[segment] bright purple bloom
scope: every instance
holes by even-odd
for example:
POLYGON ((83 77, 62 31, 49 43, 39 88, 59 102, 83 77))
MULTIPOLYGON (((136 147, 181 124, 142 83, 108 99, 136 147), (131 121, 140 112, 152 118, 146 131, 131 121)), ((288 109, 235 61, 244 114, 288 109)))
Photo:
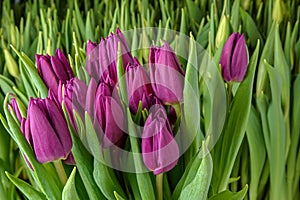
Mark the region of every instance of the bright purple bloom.
POLYGON ((85 107, 86 101, 86 95, 88 88, 85 83, 80 80, 77 78, 73 78, 69 81, 68 81, 64 84, 63 85, 61 81, 59 84, 58 95, 58 100, 60 104, 64 101, 68 115, 70 119, 70 121, 74 129, 76 129, 73 113, 74 108, 76 111, 83 120, 84 118, 85 107))
POLYGON ((180 102, 183 100, 183 94, 184 78, 185 74, 175 54, 166 41, 162 47, 155 47, 151 46, 150 49, 149 61, 150 67, 149 65, 150 71, 150 78, 155 95, 165 103, 172 104, 180 102))
POLYGON ((120 43, 122 54, 122 58, 123 66, 125 67, 129 64, 133 64, 133 59, 127 44, 125 38, 120 29, 116 29, 116 34, 110 33, 112 34, 105 39, 102 38, 100 43, 96 49, 95 43, 88 42, 87 49, 87 58, 86 62, 87 68, 87 72, 97 81, 103 80, 107 81, 107 75, 112 81, 111 83, 113 88, 117 82, 117 71, 116 67, 118 58, 118 43, 120 43))
POLYGON ((220 61, 221 66, 222 70, 222 73, 224 80, 229 82, 231 81, 240 82, 244 80, 245 75, 247 71, 248 61, 248 55, 247 51, 246 42, 243 34, 238 33, 234 33, 230 35, 230 36, 227 40, 223 48, 220 61))
POLYGON ((124 136, 124 132, 123 132, 125 125, 124 118, 124 114, 122 109, 117 99, 112 96, 112 92, 109 86, 105 83, 100 83, 97 90, 96 94, 95 103, 95 116, 94 123, 100 140, 104 148, 106 148, 114 144, 118 144, 124 136))
POLYGON ((147 101, 147 97, 154 94, 153 90, 152 89, 150 80, 149 76, 144 68, 141 66, 136 58, 134 58, 134 64, 130 65, 127 66, 125 70, 126 75, 127 89, 128 96, 129 102, 129 106, 134 115, 135 114, 136 114, 138 110, 138 106, 140 101, 142 101, 142 108, 145 109, 143 108, 149 109, 147 101))
POLYGON ((90 55, 92 51, 96 48, 98 44, 95 42, 90 41, 92 40, 88 40, 86 48, 86 55, 90 55))
POLYGON ((152 110, 151 110, 149 115, 145 123, 144 130, 142 136, 142 154, 144 162, 147 168, 152 171, 156 175, 170 170, 176 165, 179 158, 179 149, 177 144, 173 136, 171 127, 166 114, 165 110, 162 106, 158 105, 152 110))
POLYGON ((53 95, 50 89, 48 98, 42 99, 35 99, 31 98, 29 102, 26 120, 22 120, 22 124, 21 129, 26 138, 28 142, 32 147, 35 153, 37 160, 41 163, 45 163, 54 161, 58 159, 66 159, 69 155, 71 151, 72 143, 71 137, 69 132, 68 127, 63 115, 62 109, 57 105, 57 101, 53 95))
POLYGON ((57 49, 55 54, 54 56, 44 55, 40 55, 36 54, 36 60, 38 71, 39 74, 42 79, 48 88, 51 89, 57 96, 57 92, 58 86, 60 81, 64 83, 68 80, 69 80, 73 77, 74 77, 72 70, 68 61, 64 54, 62 53, 60 49, 57 49))

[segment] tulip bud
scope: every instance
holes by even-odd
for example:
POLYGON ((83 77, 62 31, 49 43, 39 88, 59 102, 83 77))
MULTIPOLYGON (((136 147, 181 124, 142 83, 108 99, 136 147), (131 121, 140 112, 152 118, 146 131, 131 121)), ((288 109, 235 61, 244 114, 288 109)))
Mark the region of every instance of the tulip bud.
POLYGON ((149 76, 144 68, 141 66, 136 58, 134 58, 134 64, 132 65, 128 65, 125 70, 126 74, 127 91, 128 95, 129 103, 130 110, 135 114, 137 113, 139 102, 142 101, 142 109, 146 108, 148 109, 146 97, 154 93, 151 86, 149 76))
POLYGON ((12 109, 15 113, 17 118, 19 121, 20 122, 21 122, 23 117, 22 117, 19 107, 15 98, 13 98, 11 99, 9 104, 12 109))
POLYGON ((64 101, 69 118, 73 128, 76 129, 73 113, 74 108, 76 111, 83 120, 84 118, 84 114, 85 110, 87 87, 85 83, 84 83, 80 80, 76 78, 72 78, 71 80, 66 82, 67 83, 63 85, 61 81, 59 84, 58 95, 58 99, 60 106, 63 100, 64 101))
POLYGON ((49 89, 50 89, 57 95, 58 88, 59 82, 60 80, 63 84, 64 83, 68 80, 69 80, 74 76, 72 70, 68 61, 64 54, 62 53, 60 49, 57 49, 55 54, 54 56, 44 55, 40 55, 36 54, 36 61, 39 75, 45 83, 48 88, 49 89))
POLYGON ((172 169, 176 165, 179 158, 179 149, 177 144, 173 136, 171 127, 167 118, 165 109, 162 106, 158 105, 152 110, 151 110, 145 124, 142 136, 142 154, 143 160, 147 168, 152 171, 155 175, 166 172, 172 169))
POLYGON ((124 136, 124 132, 123 131, 125 126, 124 117, 123 111, 117 99, 112 96, 111 90, 107 84, 102 82, 98 87, 96 94, 95 103, 95 118, 94 123, 99 137, 102 142, 104 149, 114 144, 118 144, 124 136), (97 128, 99 124, 100 128, 97 128))
POLYGON ((219 47, 222 43, 227 38, 229 34, 229 28, 230 28, 227 17, 225 16, 227 15, 223 15, 221 18, 221 19, 218 30, 216 35, 215 44, 218 49, 219 47))
POLYGON ((184 77, 184 73, 178 60, 175 54, 166 41, 163 46, 159 48, 152 47, 151 45, 149 59, 150 76, 151 84, 156 96, 160 99, 165 103, 172 104, 180 102, 183 100, 183 91, 184 77))
POLYGON ((234 33, 230 35, 230 36, 227 40, 223 48, 220 61, 221 66, 222 70, 222 73, 224 80, 229 82, 232 81, 239 82, 243 81, 244 78, 246 73, 249 60, 248 61, 248 56, 246 44, 245 39, 243 34, 235 33, 234 33))
POLYGON ((86 48, 86 55, 90 55, 91 52, 96 48, 98 44, 95 42, 90 41, 92 40, 88 40, 86 48))
POLYGON ((45 99, 36 99, 30 98, 27 114, 27 119, 22 120, 22 124, 21 129, 26 138, 28 142, 32 147, 36 156, 37 160, 41 163, 45 163, 54 161, 58 159, 66 159, 69 155, 71 151, 72 143, 71 137, 69 132, 68 127, 63 115, 62 109, 58 107, 57 102, 50 89, 49 96, 45 99))
POLYGON ((86 61, 87 67, 87 71, 96 81, 103 80, 107 79, 107 75, 112 81, 112 87, 114 87, 118 80, 116 67, 118 56, 118 43, 120 43, 122 54, 122 58, 123 66, 125 67, 129 64, 133 64, 133 59, 127 44, 125 38, 120 29, 116 29, 116 34, 110 33, 112 34, 105 39, 102 38, 100 43, 97 48, 92 48, 96 45, 93 43, 88 43, 87 50, 89 54, 86 61), (91 51, 89 50, 94 49, 91 51), (94 52, 97 51, 99 52, 94 52))

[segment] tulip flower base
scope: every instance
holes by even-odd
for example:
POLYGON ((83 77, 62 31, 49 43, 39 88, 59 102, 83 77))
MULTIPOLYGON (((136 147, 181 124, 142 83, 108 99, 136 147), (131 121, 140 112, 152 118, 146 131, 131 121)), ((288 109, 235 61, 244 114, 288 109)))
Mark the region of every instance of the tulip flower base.
POLYGON ((209 1, 205 0, 169 1, 163 0, 156 2, 135 0, 129 1, 71 1, 65 2, 51 1, 16 1, 2 0, 1 4, 0 95, 0 171, 0 199, 147 199, 204 199, 215 200, 222 199, 249 200, 264 199, 300 199, 300 158, 299 154, 300 116, 300 75, 300 34, 299 30, 300 4, 294 0, 279 0, 253 1, 243 0, 209 1))

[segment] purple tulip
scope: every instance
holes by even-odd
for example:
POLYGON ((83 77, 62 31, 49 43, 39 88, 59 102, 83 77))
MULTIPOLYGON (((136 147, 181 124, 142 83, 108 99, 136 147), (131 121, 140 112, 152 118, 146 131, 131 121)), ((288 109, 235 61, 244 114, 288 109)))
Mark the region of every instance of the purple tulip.
POLYGON ((179 149, 177 144, 173 136, 171 127, 167 118, 165 110, 162 106, 158 105, 152 110, 151 108, 150 113, 145 123, 144 129, 142 137, 142 154, 144 162, 147 168, 152 171, 156 175, 170 170, 176 165, 179 158, 179 149))
POLYGON ((10 108, 11 107, 14 112, 15 112, 16 116, 19 121, 20 122, 21 122, 23 118, 20 111, 18 104, 15 98, 12 98, 10 101, 9 106, 10 104, 9 110, 10 108))
POLYGON ((73 78, 69 81, 67 81, 64 85, 61 81, 59 84, 58 95, 58 100, 60 104, 64 101, 68 115, 70 119, 70 121, 74 129, 77 130, 75 123, 73 113, 74 108, 76 111, 83 120, 84 118, 85 107, 86 101, 86 95, 88 88, 85 83, 84 83, 80 80, 77 78, 73 78), (64 87, 64 91, 62 91, 63 89, 64 87))
POLYGON ((96 48, 98 44, 95 42, 90 41, 92 40, 88 40, 86 48, 86 55, 90 55, 95 48, 96 48))
POLYGON ((243 34, 238 33, 234 33, 230 35, 230 36, 227 40, 223 48, 220 61, 221 66, 222 70, 222 74, 225 81, 230 82, 232 81, 239 82, 243 81, 246 73, 247 71, 248 61, 249 63, 247 49, 245 39, 243 34))
POLYGON ((183 92, 184 78, 185 74, 175 54, 166 41, 163 46, 159 48, 160 47, 155 47, 151 46, 149 58, 150 78, 155 95, 159 98, 165 103, 170 104, 175 104, 183 100, 183 92))
POLYGON ((97 81, 106 80, 108 75, 112 81, 110 86, 114 87, 118 80, 117 75, 117 70, 116 68, 118 56, 118 43, 120 43, 122 54, 122 58, 123 66, 125 67, 129 64, 133 64, 133 59, 127 44, 125 38, 120 29, 116 29, 116 34, 110 33, 112 34, 105 39, 102 38, 97 50, 94 43, 89 42, 87 46, 87 53, 88 55, 86 63, 87 67, 87 72, 97 81))
POLYGON ((124 117, 123 111, 117 99, 112 96, 112 92, 109 86, 104 83, 100 83, 97 90, 96 94, 95 103, 95 116, 94 122, 100 141, 104 148, 107 148, 114 144, 118 144, 124 136, 124 132, 123 131, 125 126, 124 117))
POLYGON ((58 88, 59 82, 60 81, 64 83, 68 80, 69 80, 74 76, 72 70, 68 61, 64 54, 62 53, 60 49, 57 49, 55 54, 54 56, 44 55, 40 55, 36 54, 36 60, 38 71, 39 74, 42 79, 48 88, 50 89, 57 95, 58 88))
POLYGON ((37 160, 41 163, 45 163, 54 161, 60 159, 66 159, 70 155, 72 144, 72 142, 68 127, 63 115, 62 109, 57 105, 57 101, 50 89, 48 98, 42 99, 36 99, 30 98, 27 114, 27 120, 22 120, 22 124, 21 128, 27 140, 32 147, 35 153, 37 160))
POLYGON ((129 102, 129 106, 134 115, 135 114, 136 114, 138 110, 138 106, 140 101, 142 101, 142 108, 145 109, 143 108, 149 109, 147 99, 148 96, 153 95, 153 91, 150 83, 150 79, 145 69, 141 66, 136 58, 134 58, 134 63, 133 65, 129 65, 127 66, 125 71, 127 86, 127 90, 129 102))

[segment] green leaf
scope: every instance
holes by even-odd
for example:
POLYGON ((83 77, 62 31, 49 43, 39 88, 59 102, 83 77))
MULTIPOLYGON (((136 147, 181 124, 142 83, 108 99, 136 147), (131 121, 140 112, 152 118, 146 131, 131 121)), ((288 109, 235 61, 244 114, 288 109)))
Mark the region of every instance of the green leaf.
POLYGON ((224 199, 229 200, 243 200, 246 194, 248 189, 248 185, 246 185, 242 190, 236 193, 232 192, 228 190, 225 191, 213 196, 208 199, 210 200, 226 200, 224 199))
POLYGON ((199 168, 198 169, 193 179, 189 184, 184 187, 180 195, 179 199, 182 200, 186 200, 203 199, 203 200, 207 199, 208 192, 212 175, 213 167, 213 162, 210 154, 203 141, 202 148, 202 153, 203 158, 199 168))
POLYGON ((251 46, 254 47, 256 44, 257 40, 261 41, 262 43, 263 39, 256 25, 256 24, 252 18, 244 9, 240 8, 240 12, 242 20, 245 30, 246 31, 248 36, 250 39, 251 46))
POLYGON ((268 121, 270 133, 270 150, 268 153, 270 164, 270 180, 271 184, 270 191, 270 199, 285 199, 287 196, 287 190, 285 178, 285 167, 286 135, 286 128, 284 122, 284 116, 281 107, 282 79, 278 70, 272 67, 266 62, 266 66, 269 77, 272 96, 272 100, 269 106, 268 113, 268 121))
POLYGON ((202 18, 200 9, 194 2, 190 0, 186 0, 188 11, 189 17, 192 21, 191 23, 193 23, 193 21, 197 23, 199 24, 201 19, 202 18))
POLYGON ((33 188, 31 185, 24 181, 15 177, 9 173, 7 172, 5 172, 7 176, 14 184, 28 199, 35 200, 45 200, 47 199, 45 195, 42 193, 33 188))
POLYGON ((76 167, 74 167, 67 181, 62 193, 62 200, 78 200, 80 199, 77 193, 75 185, 75 181, 76 167))
POLYGON ((13 92, 13 89, 12 89, 15 84, 8 78, 6 76, 0 75, 0 87, 5 94, 13 92))
POLYGON ((250 156, 250 168, 251 180, 249 188, 249 193, 250 199, 257 199, 258 191, 258 187, 263 169, 266 157, 266 149, 263 136, 261 122, 259 117, 258 114, 253 106, 252 105, 249 118, 246 132, 248 144, 249 144, 250 156))
POLYGON ((117 200, 126 200, 120 196, 122 195, 120 195, 115 191, 114 190, 114 195, 116 199, 117 200))
POLYGON ((259 51, 259 40, 256 47, 256 48, 251 58, 249 65, 247 74, 244 80, 240 85, 235 96, 231 105, 230 114, 229 114, 227 123, 224 129, 223 135, 221 137, 215 147, 214 162, 215 169, 212 183, 213 187, 218 187, 213 191, 224 191, 227 187, 231 172, 242 141, 244 137, 245 131, 247 126, 250 113, 253 85, 254 77, 257 64, 258 55, 259 51), (221 156, 219 159, 219 154, 221 156))
POLYGON ((298 74, 295 80, 293 87, 293 99, 292 108, 291 133, 291 142, 287 163, 287 174, 288 194, 291 200, 293 196, 293 194, 297 192, 298 190, 298 181, 296 176, 295 178, 295 174, 297 169, 297 163, 296 163, 298 151, 300 134, 300 105, 299 101, 300 97, 300 74, 298 74))
POLYGON ((148 199, 150 200, 155 199, 155 195, 153 187, 149 173, 140 173, 140 172, 145 171, 145 167, 143 164, 140 152, 138 140, 135 136, 136 136, 136 132, 135 128, 134 123, 132 120, 129 108, 127 108, 128 129, 128 130, 130 134, 130 140, 132 151, 137 155, 134 155, 134 163, 137 173, 138 171, 137 175, 136 173, 137 181, 142 199, 148 199))
POLYGON ((112 169, 105 165, 106 164, 101 162, 103 161, 99 161, 96 159, 94 159, 94 168, 93 175, 96 182, 98 186, 107 199, 114 199, 115 197, 115 192, 116 192, 121 195, 118 195, 123 198, 126 198, 126 195, 123 190, 121 186, 112 169))
POLYGON ((90 199, 95 200, 101 199, 105 199, 94 180, 94 179, 91 173, 93 170, 93 158, 80 141, 73 128, 70 122, 64 103, 63 102, 62 106, 66 120, 67 120, 68 125, 72 138, 73 145, 72 148, 72 153, 74 157, 79 173, 85 186, 87 192, 90 199))

